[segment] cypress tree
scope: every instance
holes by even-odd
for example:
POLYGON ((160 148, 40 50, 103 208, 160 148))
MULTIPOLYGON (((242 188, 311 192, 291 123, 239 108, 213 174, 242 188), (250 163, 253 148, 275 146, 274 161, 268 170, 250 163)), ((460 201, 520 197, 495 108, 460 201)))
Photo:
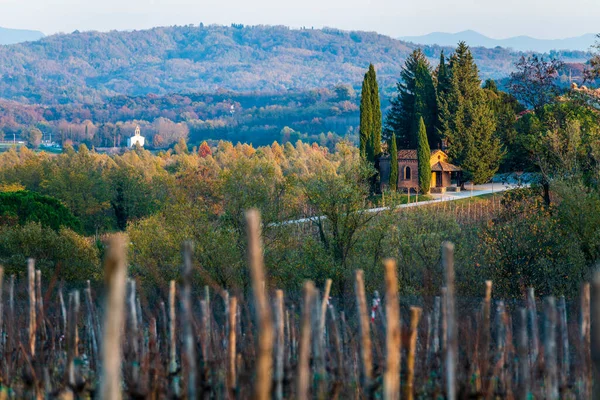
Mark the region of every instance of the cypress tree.
POLYGON ((426 128, 423 118, 420 116, 419 123, 419 128, 417 152, 418 168, 418 175, 419 189, 423 195, 430 192, 431 176, 432 175, 430 162, 431 154, 426 128))
POLYGON ((371 141, 373 159, 378 156, 381 152, 382 117, 379 93, 378 85, 375 70, 373 64, 370 64, 368 70, 371 101, 371 116, 372 120, 371 141))
POLYGON ((367 155, 371 133, 372 122, 371 101, 370 87, 369 83, 368 74, 365 74, 362 85, 360 109, 360 123, 359 127, 360 143, 360 155, 363 160, 367 160, 367 155))
POLYGON ((437 99, 430 65, 427 59, 420 49, 413 52, 406 61, 401 73, 401 80, 397 85, 397 96, 391 100, 391 108, 386 117, 385 132, 386 138, 390 138, 392 133, 396 133, 400 148, 416 148, 417 144, 419 116, 423 118, 428 129, 428 137, 431 145, 437 146, 438 140, 438 135, 435 128, 437 124, 437 99))
POLYGON ((390 189, 396 192, 397 188, 397 184, 399 175, 398 164, 398 153, 395 134, 393 134, 389 145, 391 158, 390 159, 391 166, 390 167, 390 189))

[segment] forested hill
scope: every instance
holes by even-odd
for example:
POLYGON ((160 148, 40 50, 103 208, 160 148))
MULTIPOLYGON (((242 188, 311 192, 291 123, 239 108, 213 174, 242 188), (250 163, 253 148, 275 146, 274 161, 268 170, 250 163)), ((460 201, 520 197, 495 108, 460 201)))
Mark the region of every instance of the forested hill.
MULTIPOLYGON (((325 87, 340 83, 348 83, 358 87, 369 61, 375 63, 382 88, 391 87, 397 80, 406 56, 417 46, 371 32, 350 32, 331 29, 304 29, 296 30, 280 26, 201 26, 165 27, 133 32, 76 32, 50 36, 38 41, 0 47, 0 97, 30 103, 97 103, 107 97, 120 94, 133 95, 203 92, 216 92, 220 90, 249 91, 280 91, 325 87)), ((498 48, 493 49, 475 48, 473 52, 483 78, 506 76, 520 53, 498 48)), ((584 52, 561 52, 560 57, 569 62, 582 62, 588 58, 584 52)), ((442 48, 438 46, 424 46, 424 53, 435 62, 442 48)))

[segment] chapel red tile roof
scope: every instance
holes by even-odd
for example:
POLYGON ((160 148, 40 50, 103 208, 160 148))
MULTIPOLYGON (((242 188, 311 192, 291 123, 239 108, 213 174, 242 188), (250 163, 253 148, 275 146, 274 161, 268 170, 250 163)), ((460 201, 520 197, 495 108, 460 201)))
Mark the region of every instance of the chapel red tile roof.
POLYGON ((431 170, 435 172, 455 172, 462 171, 462 169, 461 168, 451 164, 441 161, 440 161, 433 165, 432 164, 431 170))
POLYGON ((398 159, 402 159, 417 160, 417 150, 399 150, 398 153, 398 159))

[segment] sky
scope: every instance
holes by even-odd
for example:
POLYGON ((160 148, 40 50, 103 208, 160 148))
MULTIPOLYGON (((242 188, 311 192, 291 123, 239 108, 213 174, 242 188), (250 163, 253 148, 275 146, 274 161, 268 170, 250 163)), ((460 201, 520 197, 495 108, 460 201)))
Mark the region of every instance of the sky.
POLYGON ((394 37, 420 35, 436 31, 455 32, 472 29, 494 38, 526 35, 544 39, 563 38, 598 32, 600 28, 597 23, 600 18, 600 0, 368 0, 113 0, 0 0, 0 27, 40 30, 46 34, 90 30, 106 31, 115 29, 120 30, 144 29, 156 26, 199 24, 222 24, 241 23, 247 25, 263 24, 321 28, 325 26, 348 30, 361 30, 374 31, 394 37))

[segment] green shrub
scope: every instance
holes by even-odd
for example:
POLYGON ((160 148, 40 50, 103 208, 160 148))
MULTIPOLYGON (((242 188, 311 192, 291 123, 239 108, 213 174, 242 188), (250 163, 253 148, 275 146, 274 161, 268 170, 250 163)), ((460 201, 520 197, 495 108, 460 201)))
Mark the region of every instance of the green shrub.
POLYGON ((89 279, 93 281, 101 279, 101 273, 99 251, 92 239, 86 238, 67 228, 62 228, 57 231, 49 227, 45 227, 37 222, 28 222, 24 225, 6 226, 0 227, 0 263, 4 266, 6 274, 12 274, 24 276, 26 272, 26 262, 29 257, 35 259, 36 269, 40 269, 45 280, 54 276, 68 283, 82 283, 89 279))
POLYGON ((68 228, 76 231, 80 231, 80 222, 60 201, 52 197, 39 194, 31 191, 22 190, 13 192, 0 192, 0 221, 4 221, 4 223, 16 221, 19 225, 24 225, 29 222, 38 222, 44 227, 49 227, 56 231, 62 228, 68 228))

